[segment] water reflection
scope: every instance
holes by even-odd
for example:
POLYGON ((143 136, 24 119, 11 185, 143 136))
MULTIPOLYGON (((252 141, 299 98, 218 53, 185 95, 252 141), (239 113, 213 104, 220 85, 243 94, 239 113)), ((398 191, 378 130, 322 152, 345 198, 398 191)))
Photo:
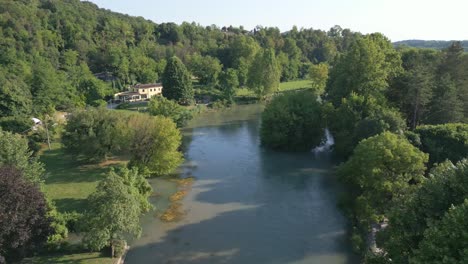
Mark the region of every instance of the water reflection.
POLYGON ((143 222, 145 236, 134 242, 125 263, 301 263, 348 264, 353 263, 346 237, 345 220, 336 207, 337 187, 332 175, 328 172, 333 163, 332 159, 326 155, 317 157, 312 153, 279 153, 260 148, 258 139, 259 117, 259 108, 253 108, 233 109, 243 115, 236 115, 230 112, 217 116, 213 119, 208 115, 196 121, 203 125, 199 127, 192 126, 186 133, 190 133, 191 140, 186 150, 187 163, 197 164, 189 167, 191 172, 197 179, 192 190, 184 201, 187 217, 179 223, 161 223, 153 217, 146 217, 143 222))

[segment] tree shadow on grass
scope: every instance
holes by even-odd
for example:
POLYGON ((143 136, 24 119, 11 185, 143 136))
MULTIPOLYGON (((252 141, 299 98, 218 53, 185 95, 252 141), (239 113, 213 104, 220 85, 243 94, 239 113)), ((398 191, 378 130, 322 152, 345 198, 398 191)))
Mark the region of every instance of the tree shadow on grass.
POLYGON ((83 213, 88 206, 88 201, 87 199, 67 198, 63 198, 61 199, 55 199, 54 202, 58 211, 61 212, 69 212, 76 211, 80 213, 83 213))

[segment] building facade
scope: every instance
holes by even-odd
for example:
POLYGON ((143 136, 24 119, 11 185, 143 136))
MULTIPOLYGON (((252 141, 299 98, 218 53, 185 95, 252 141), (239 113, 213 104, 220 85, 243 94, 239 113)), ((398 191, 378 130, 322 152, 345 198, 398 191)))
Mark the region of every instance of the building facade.
POLYGON ((125 92, 118 93, 114 95, 114 100, 120 102, 131 102, 146 101, 151 99, 152 97, 161 95, 162 94, 162 90, 163 88, 161 83, 156 83, 154 84, 138 84, 132 87, 130 87, 130 90, 125 92))

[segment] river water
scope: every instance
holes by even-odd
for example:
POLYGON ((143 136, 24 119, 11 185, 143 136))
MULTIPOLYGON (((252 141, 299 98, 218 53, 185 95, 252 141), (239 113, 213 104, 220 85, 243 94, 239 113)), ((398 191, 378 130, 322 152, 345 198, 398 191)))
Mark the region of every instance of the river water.
MULTIPOLYGON (((333 175, 329 172, 334 163, 328 153, 279 153, 262 148, 259 143, 259 129, 261 106, 257 105, 236 107, 219 113, 207 113, 195 119, 185 131, 184 139, 186 163, 182 169, 182 176, 192 176, 196 178, 191 190, 182 202, 186 215, 181 221, 170 223, 163 223, 152 212, 142 219, 143 236, 132 243, 126 259, 127 264, 145 263, 180 264, 225 263, 257 264, 266 263, 352 264, 357 263, 351 252, 346 230, 346 220, 336 206, 339 189, 333 175)), ((175 183, 166 180, 156 179, 151 181, 156 191, 161 196, 153 198, 153 203, 160 209, 168 205, 167 197, 177 189, 175 183)))

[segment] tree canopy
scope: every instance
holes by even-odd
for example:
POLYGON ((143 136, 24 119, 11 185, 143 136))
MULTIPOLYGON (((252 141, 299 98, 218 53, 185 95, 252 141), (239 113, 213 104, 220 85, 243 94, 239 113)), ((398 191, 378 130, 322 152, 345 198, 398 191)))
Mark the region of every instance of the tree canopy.
POLYGON ((12 261, 17 260, 40 249, 47 241, 48 236, 52 233, 51 224, 52 220, 48 216, 48 208, 44 195, 37 186, 25 179, 20 171, 14 167, 2 165, 0 169, 0 259, 2 255, 8 261, 12 261))
POLYGON ((317 95, 309 91, 303 92, 294 92, 277 96, 267 105, 262 115, 262 120, 260 134, 262 144, 268 147, 279 150, 296 151, 309 151, 314 147, 320 144, 324 135, 324 124, 322 116, 321 105, 317 100, 317 95))
POLYGON ((175 57, 171 57, 168 61, 162 77, 163 88, 163 96, 171 100, 175 100, 180 103, 185 104, 190 104, 193 100, 194 95, 189 72, 188 71, 183 63, 179 58, 175 57))

